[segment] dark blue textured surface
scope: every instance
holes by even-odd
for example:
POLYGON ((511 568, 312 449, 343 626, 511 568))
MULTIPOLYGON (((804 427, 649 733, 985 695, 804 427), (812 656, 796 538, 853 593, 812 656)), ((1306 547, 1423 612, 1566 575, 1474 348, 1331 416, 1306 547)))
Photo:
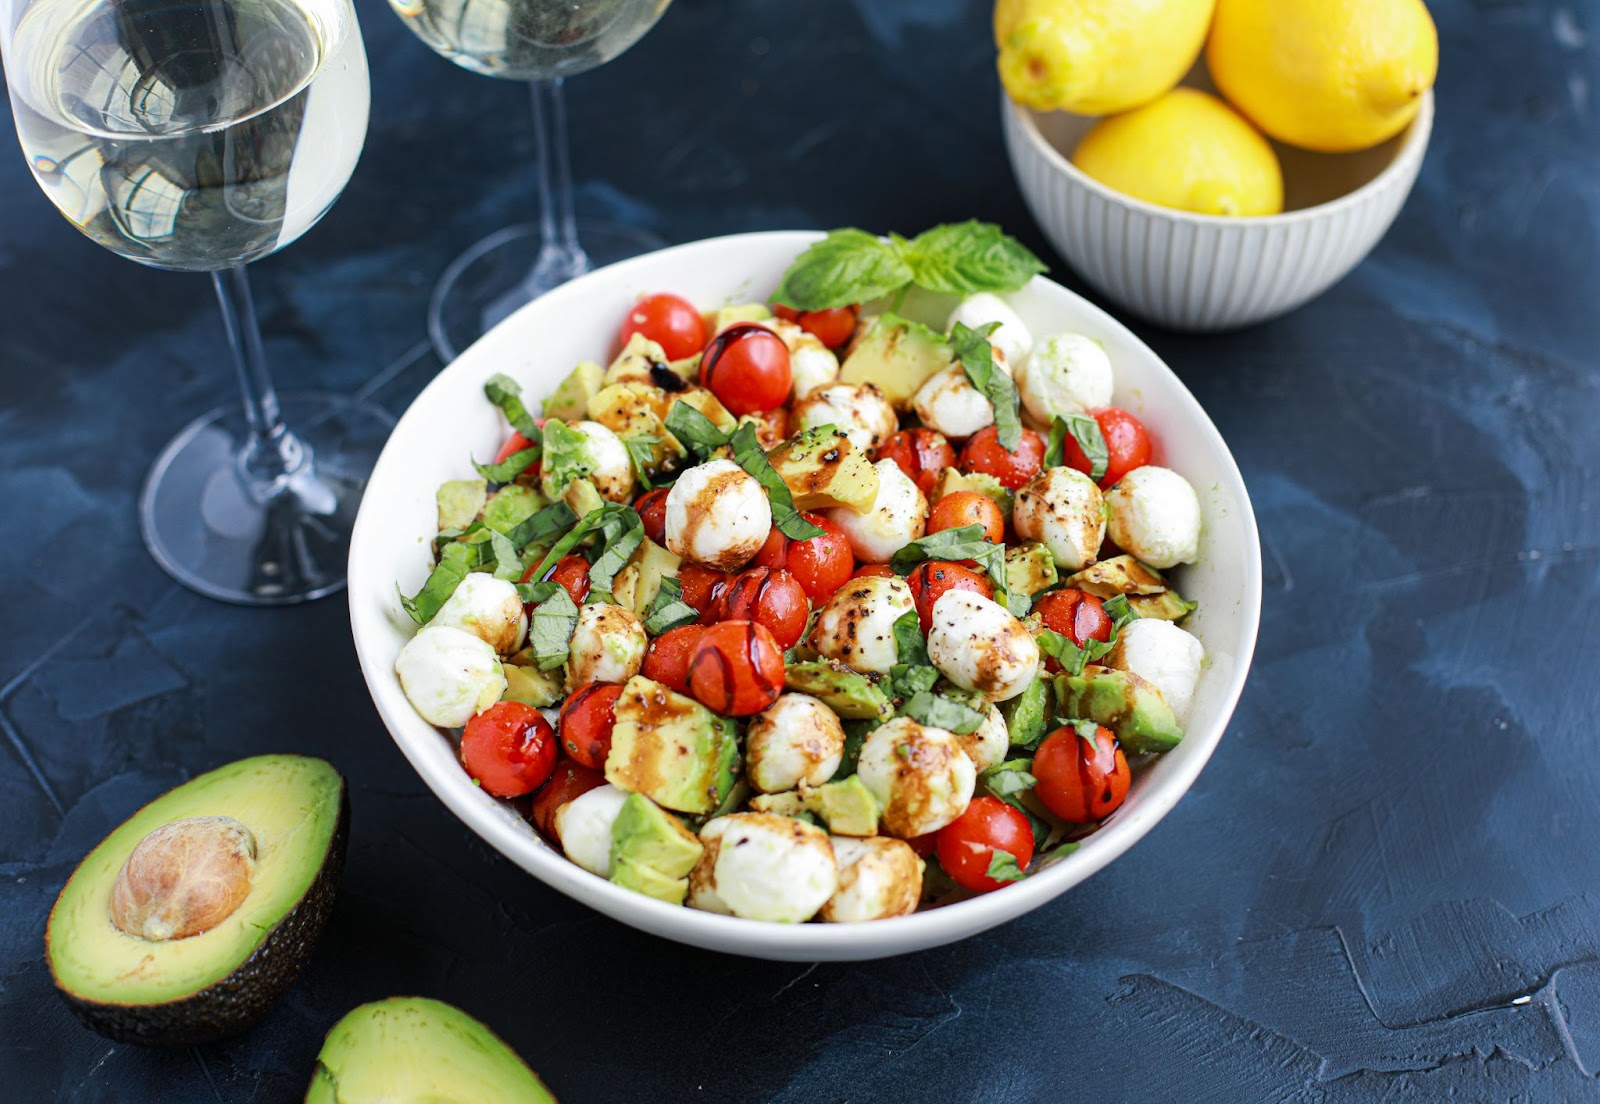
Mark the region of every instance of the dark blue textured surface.
MULTIPOLYGON (((807 968, 725 958, 653 940, 587 912, 497 858, 428 794, 387 738, 360 683, 340 599, 293 611, 236 611, 170 584, 139 548, 132 506, 156 449, 189 417, 231 397, 220 328, 205 282, 120 262, 70 231, 36 191, 9 137, 0 155, 0 580, 0 1100, 277 1102, 298 1099, 324 1031, 355 1002, 412 991, 451 1000, 489 1021, 569 1100, 1572 1101, 1600 1096, 1600 742, 1600 404, 1595 97, 1600 7, 1592 3, 1435 0, 1443 47, 1439 126, 1417 190, 1388 240, 1353 276, 1295 316, 1237 336, 1200 339, 1141 331, 1192 387, 1233 445, 1256 502, 1268 566, 1261 650, 1231 732, 1192 793, 1135 851, 1049 907, 967 944, 882 963, 807 968), (325 754, 352 779, 351 860, 333 926, 302 983, 260 1029, 233 1044, 168 1054, 115 1046, 83 1030, 54 998, 40 954, 45 913, 75 860, 134 807, 183 778, 229 758, 275 749, 325 754)), ((1000 221, 1043 249, 1011 181, 1000 143, 986 5, 975 0, 679 1, 638 49, 570 86, 582 207, 685 239, 746 229, 851 224, 904 231, 970 215, 1000 221)), ((459 72, 428 54, 379 3, 360 0, 375 82, 372 134, 350 190, 318 230, 255 272, 264 322, 282 383, 363 390, 398 411, 438 367, 420 340, 429 282, 460 247, 531 210, 524 90, 459 72)))

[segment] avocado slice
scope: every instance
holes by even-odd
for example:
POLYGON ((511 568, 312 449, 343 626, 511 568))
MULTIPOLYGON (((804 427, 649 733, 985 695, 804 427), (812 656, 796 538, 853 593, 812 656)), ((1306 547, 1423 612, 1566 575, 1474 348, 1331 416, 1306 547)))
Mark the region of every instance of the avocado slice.
POLYGON ((240 760, 199 776, 150 802, 108 835, 78 866, 59 895, 46 926, 46 956, 54 983, 69 1007, 91 1028, 117 1041, 164 1046, 190 1046, 236 1035, 254 1024, 281 998, 304 967, 331 912, 343 864, 349 816, 345 780, 327 761, 292 755, 269 755, 240 760), (169 886, 160 885, 164 841, 188 849, 187 868, 196 871, 195 848, 216 861, 202 871, 212 877, 188 880, 187 908, 175 908, 169 886), (236 892, 210 897, 205 911, 194 904, 219 886, 236 892))
POLYGON ((1052 554, 1044 544, 1036 542, 1026 542, 1009 547, 1005 554, 1005 565, 1008 591, 1024 594, 1030 597, 1056 584, 1058 580, 1058 574, 1052 554))
POLYGON ((876 835, 882 807, 856 774, 840 780, 828 782, 804 794, 804 807, 825 821, 830 834, 843 836, 862 837, 876 835))
POLYGON ((844 720, 874 719, 886 722, 894 711, 884 691, 865 676, 835 661, 821 659, 790 664, 786 669, 785 689, 789 691, 804 693, 817 698, 844 720))
POLYGON ((998 706, 1007 725, 1011 746, 1034 748, 1050 731, 1050 711, 1053 699, 1051 682, 1041 676, 1035 678, 1022 693, 998 706))
POLYGON ((676 578, 682 561, 676 554, 645 537, 629 566, 636 569, 637 581, 633 594, 633 611, 643 617, 660 591, 662 579, 666 577, 676 578))
POLYGON ((587 361, 578 364, 562 383, 543 403, 543 417, 558 419, 568 423, 583 420, 587 415, 589 399, 601 388, 604 372, 599 364, 587 361))
POLYGON ((549 708, 559 706, 566 697, 564 671, 561 666, 545 672, 533 665, 531 649, 524 649, 502 666, 507 685, 501 700, 514 701, 537 708, 549 708))
POLYGON ((687 451, 665 428, 663 419, 671 404, 671 398, 660 387, 635 381, 607 385, 589 399, 588 418, 614 431, 623 441, 649 439, 649 461, 645 464, 646 474, 654 477, 683 468, 687 451))
POLYGON ((628 381, 650 383, 653 378, 653 367, 657 365, 665 367, 668 361, 662 346, 639 332, 633 332, 617 356, 602 374, 601 388, 628 381))
POLYGON ((710 333, 715 334, 735 323, 757 323, 766 321, 774 317, 771 310, 765 303, 752 302, 748 303, 727 305, 720 308, 710 316, 710 333))
POLYGON ((341 1019, 329 1032, 319 1054, 304 1104, 556 1104, 556 1099, 520 1057, 484 1024, 449 1004, 420 997, 395 997, 359 1006, 341 1019))
POLYGON ((687 895, 688 887, 688 877, 672 878, 648 866, 625 857, 612 859, 609 880, 616 885, 673 905, 683 905, 687 895))
POLYGON ((1079 676, 1062 675, 1055 678, 1055 690, 1061 716, 1074 719, 1089 719, 1112 730, 1128 753, 1133 755, 1163 752, 1175 747, 1182 739, 1182 731, 1172 711, 1155 686, 1131 672, 1090 665, 1079 676))
POLYGON ((482 511, 485 527, 507 536, 536 512, 549 504, 549 500, 533 488, 520 484, 507 484, 489 497, 482 511))
POLYGON ((648 797, 665 808, 691 814, 703 814, 715 809, 734 784, 739 759, 735 725, 731 720, 718 716, 696 701, 644 676, 635 676, 626 683, 616 703, 612 745, 605 764, 606 779, 618 788, 648 797))
POLYGON ((487 482, 481 479, 447 481, 440 486, 436 493, 438 531, 464 529, 470 526, 484 506, 487 499, 487 482))
POLYGON ((1161 574, 1130 555, 1125 554, 1097 562, 1069 577, 1066 581, 1066 585, 1102 599, 1109 599, 1119 594, 1136 595, 1158 595, 1167 588, 1166 580, 1161 574))
POLYGON ((879 476, 871 461, 839 430, 821 426, 804 431, 772 449, 766 457, 790 491, 796 508, 802 511, 845 506, 858 514, 870 511, 875 505, 879 490, 879 476))
POLYGON ((935 486, 935 491, 930 501, 935 504, 940 499, 957 491, 976 491, 990 498, 1000 507, 1004 517, 1011 518, 1014 494, 994 477, 982 472, 964 473, 954 468, 946 468, 941 471, 935 486))
POLYGON ((1175 591, 1169 589, 1155 595, 1130 595, 1128 599, 1129 607, 1141 618, 1166 620, 1176 622, 1180 621, 1197 608, 1199 603, 1185 600, 1175 591))
POLYGON ((931 377, 953 363, 952 351, 945 339, 927 327, 886 311, 873 319, 855 341, 841 366, 840 382, 855 384, 874 382, 896 408, 905 409, 918 389, 931 377))
POLYGON ((627 797, 612 827, 611 859, 614 865, 621 858, 657 872, 669 879, 685 878, 699 860, 704 846, 679 820, 642 794, 634 793, 627 797))
POLYGON ((799 791, 788 791, 774 794, 758 794, 750 798, 749 804, 752 811, 791 817, 799 817, 806 809, 805 799, 799 791))

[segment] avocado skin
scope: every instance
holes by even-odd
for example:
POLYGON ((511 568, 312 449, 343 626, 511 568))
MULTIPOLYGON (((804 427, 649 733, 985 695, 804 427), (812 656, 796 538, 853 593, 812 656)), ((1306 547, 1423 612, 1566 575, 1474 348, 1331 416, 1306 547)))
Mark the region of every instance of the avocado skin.
POLYGON ((52 971, 52 979, 66 1004, 88 1028, 117 1042, 156 1047, 184 1047, 214 1042, 243 1033, 265 1016, 288 991, 308 963, 332 912, 344 865, 350 817, 348 786, 341 776, 340 813, 322 868, 303 897, 242 964, 224 979, 182 1000, 150 1005, 120 1005, 82 999, 60 984, 52 971))

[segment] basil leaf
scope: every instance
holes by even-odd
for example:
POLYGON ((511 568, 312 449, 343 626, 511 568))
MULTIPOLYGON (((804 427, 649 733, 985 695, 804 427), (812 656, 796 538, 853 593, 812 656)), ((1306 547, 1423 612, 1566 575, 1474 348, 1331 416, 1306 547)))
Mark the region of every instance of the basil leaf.
POLYGON ((918 613, 913 610, 904 614, 895 621, 893 631, 897 649, 897 665, 928 668, 930 664, 918 613))
POLYGON ((1014 855, 1004 849, 993 849, 990 863, 986 872, 990 879, 1001 882, 1011 882, 1024 879, 1028 875, 1019 866, 1014 855))
POLYGON ((742 423, 729 440, 735 462, 759 482, 767 493, 773 525, 792 540, 807 540, 824 535, 826 530, 806 520, 794 506, 791 493, 787 485, 768 460, 757 438, 755 428, 751 423, 742 423))
POLYGON ((481 477, 493 483, 503 484, 512 482, 531 466, 540 461, 542 454, 542 445, 535 445, 513 453, 500 463, 484 465, 474 462, 474 467, 481 477))
POLYGON ((1022 433, 1018 393, 1010 375, 993 362, 993 349, 988 340, 989 334, 998 327, 998 323, 989 323, 975 330, 958 321, 952 330, 950 337, 952 348, 970 382, 992 404, 998 441, 1008 452, 1015 453, 1020 445, 1022 433))
POLYGON ((529 618, 528 645, 538 670, 550 670, 565 663, 569 654, 570 641, 577 623, 578 608, 564 588, 557 586, 552 594, 534 609, 529 618))
MULTIPOLYGON (((1108 446, 1098 422, 1092 416, 1082 413, 1074 413, 1057 417, 1052 427, 1051 436, 1054 441, 1057 426, 1063 426, 1070 434, 1091 465, 1090 477, 1097 482, 1106 474, 1109 461, 1108 446)), ((1046 466, 1053 466, 1046 460, 1046 466)))
POLYGON ((975 560, 986 571, 994 585, 998 601, 1017 617, 1025 616, 1031 607, 1031 600, 1025 595, 1009 591, 1005 565, 1005 546, 984 540, 985 529, 979 525, 970 525, 936 532, 905 545, 891 558, 890 568, 898 574, 905 575, 926 560, 952 561, 975 560))
POLYGON ((635 471, 637 480, 646 491, 654 489, 654 485, 648 473, 647 466, 653 465, 655 458, 655 449, 663 440, 650 434, 622 438, 624 444, 627 449, 635 471))
POLYGON ((985 721, 985 714, 963 703, 954 701, 931 691, 925 690, 915 694, 902 704, 898 715, 908 717, 925 725, 946 730, 959 735, 971 734, 985 721))
POLYGON ((988 768, 980 776, 980 783, 988 794, 1026 812, 1016 796, 1036 786, 1037 778, 1028 771, 1032 763, 1032 759, 1018 759, 1007 761, 988 768))
POLYGON ((1065 635, 1046 629, 1035 638, 1041 650, 1059 662, 1068 675, 1080 675, 1084 666, 1097 661, 1110 651, 1113 646, 1113 641, 1089 640, 1082 648, 1065 635))
POLYGON ((928 290, 958 296, 981 292, 1007 293, 1019 289, 1035 275, 1046 271, 1046 265, 1027 248, 992 224, 971 220, 961 223, 940 225, 923 232, 909 242, 902 252, 913 273, 912 278, 917 285, 928 290))
POLYGON ((1099 754, 1097 739, 1098 731, 1100 726, 1094 720, 1075 720, 1071 725, 1079 737, 1087 745, 1088 753, 1091 757, 1099 754))
POLYGON ((1105 613, 1112 618, 1114 629, 1119 630, 1130 621, 1139 619, 1139 614, 1130 606, 1127 595, 1119 594, 1104 602, 1103 607, 1105 613))
POLYGON ((673 404, 664 422, 665 428, 689 451, 699 457, 707 455, 717 448, 729 443, 729 435, 720 429, 706 415, 679 399, 673 404))
POLYGON ((459 584, 481 561, 481 554, 475 544, 452 540, 441 549, 438 562, 417 594, 409 598, 401 593, 401 604, 409 616, 420 625, 429 622, 454 592, 459 584))
POLYGON ((659 591, 647 609, 643 624, 646 632, 652 636, 657 636, 673 628, 692 623, 698 620, 699 612, 682 600, 682 585, 677 578, 663 577, 659 591))
POLYGON ((513 429, 520 433, 534 446, 542 444, 543 435, 541 429, 522 402, 520 385, 506 375, 496 373, 484 384, 484 392, 489 401, 500 409, 513 429))
POLYGON ((578 520, 576 513, 564 501, 556 501, 542 508, 506 531, 506 535, 518 549, 524 549, 531 545, 543 542, 571 528, 578 520))
POLYGON ((1048 437, 1042 467, 1047 469, 1054 467, 1063 466, 1065 459, 1065 439, 1068 433, 1067 421, 1060 417, 1056 417, 1053 422, 1048 437))
POLYGON ((642 519, 632 507, 621 505, 614 511, 596 511, 605 515, 595 529, 598 534, 597 547, 601 550, 589 568, 590 590, 587 602, 613 602, 614 598, 611 592, 615 577, 642 544, 645 536, 642 519))
POLYGON ((491 531, 490 540, 495 567, 493 573, 496 578, 508 581, 515 581, 520 578, 523 568, 516 546, 510 539, 500 533, 491 531))
POLYGON ((939 680, 939 672, 931 666, 913 666, 902 664, 896 664, 891 668, 890 685, 892 696, 903 701, 931 690, 939 680))
POLYGON ((772 302, 804 311, 829 309, 887 296, 899 290, 912 281, 913 273, 898 243, 884 241, 862 230, 847 228, 832 231, 821 241, 812 244, 787 269, 772 297, 772 302))
POLYGON ((629 507, 608 502, 605 506, 584 516, 559 540, 555 543, 528 575, 535 583, 518 585, 524 603, 537 603, 543 601, 551 593, 548 587, 557 585, 546 578, 557 563, 609 517, 623 510, 634 511, 629 507))

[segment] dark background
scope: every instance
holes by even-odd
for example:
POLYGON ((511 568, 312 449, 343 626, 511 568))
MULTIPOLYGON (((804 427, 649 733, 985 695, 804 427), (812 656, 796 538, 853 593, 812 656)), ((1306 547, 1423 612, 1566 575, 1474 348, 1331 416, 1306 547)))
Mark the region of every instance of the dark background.
MULTIPOLYGON (((637 934, 562 898, 492 853, 434 800, 388 740, 360 681, 340 597, 286 612, 230 609, 178 589, 142 552, 133 507, 157 448, 191 416, 233 397, 222 332, 205 280, 139 269, 80 239, 37 193, 11 140, 0 143, 0 882, 0 1100, 277 1102, 299 1099, 325 1030, 355 1003, 403 992, 443 997, 488 1021, 568 1100, 853 1101, 1572 1101, 1600 1096, 1600 918, 1596 912, 1600 621, 1600 430, 1596 4, 1434 0, 1442 41, 1438 128, 1418 188, 1386 242, 1352 277, 1292 317, 1230 337, 1192 338, 1136 327, 1191 386, 1231 442, 1255 500, 1266 555, 1265 606, 1256 667, 1227 738, 1188 798, 1131 854, 1046 908, 966 943, 892 961, 810 967, 720 957, 637 934), (40 951, 46 911, 77 859, 140 803, 198 771, 249 753, 285 750, 328 756, 350 777, 354 817, 349 866, 332 926, 301 984, 252 1035, 229 1044, 166 1054, 113 1045, 81 1028, 54 997, 40 951)), ((905 232, 976 215, 1016 230, 1076 286, 1023 210, 1001 147, 986 4, 973 0, 679 0, 641 46, 569 87, 582 209, 645 224, 674 241, 749 229, 848 225, 905 232)), ((421 339, 429 283, 457 250, 533 210, 526 90, 464 73, 426 53, 381 3, 359 0, 374 76, 373 128, 349 192, 317 230, 254 270, 271 351, 284 384, 363 390, 398 412, 439 367, 421 339)))

